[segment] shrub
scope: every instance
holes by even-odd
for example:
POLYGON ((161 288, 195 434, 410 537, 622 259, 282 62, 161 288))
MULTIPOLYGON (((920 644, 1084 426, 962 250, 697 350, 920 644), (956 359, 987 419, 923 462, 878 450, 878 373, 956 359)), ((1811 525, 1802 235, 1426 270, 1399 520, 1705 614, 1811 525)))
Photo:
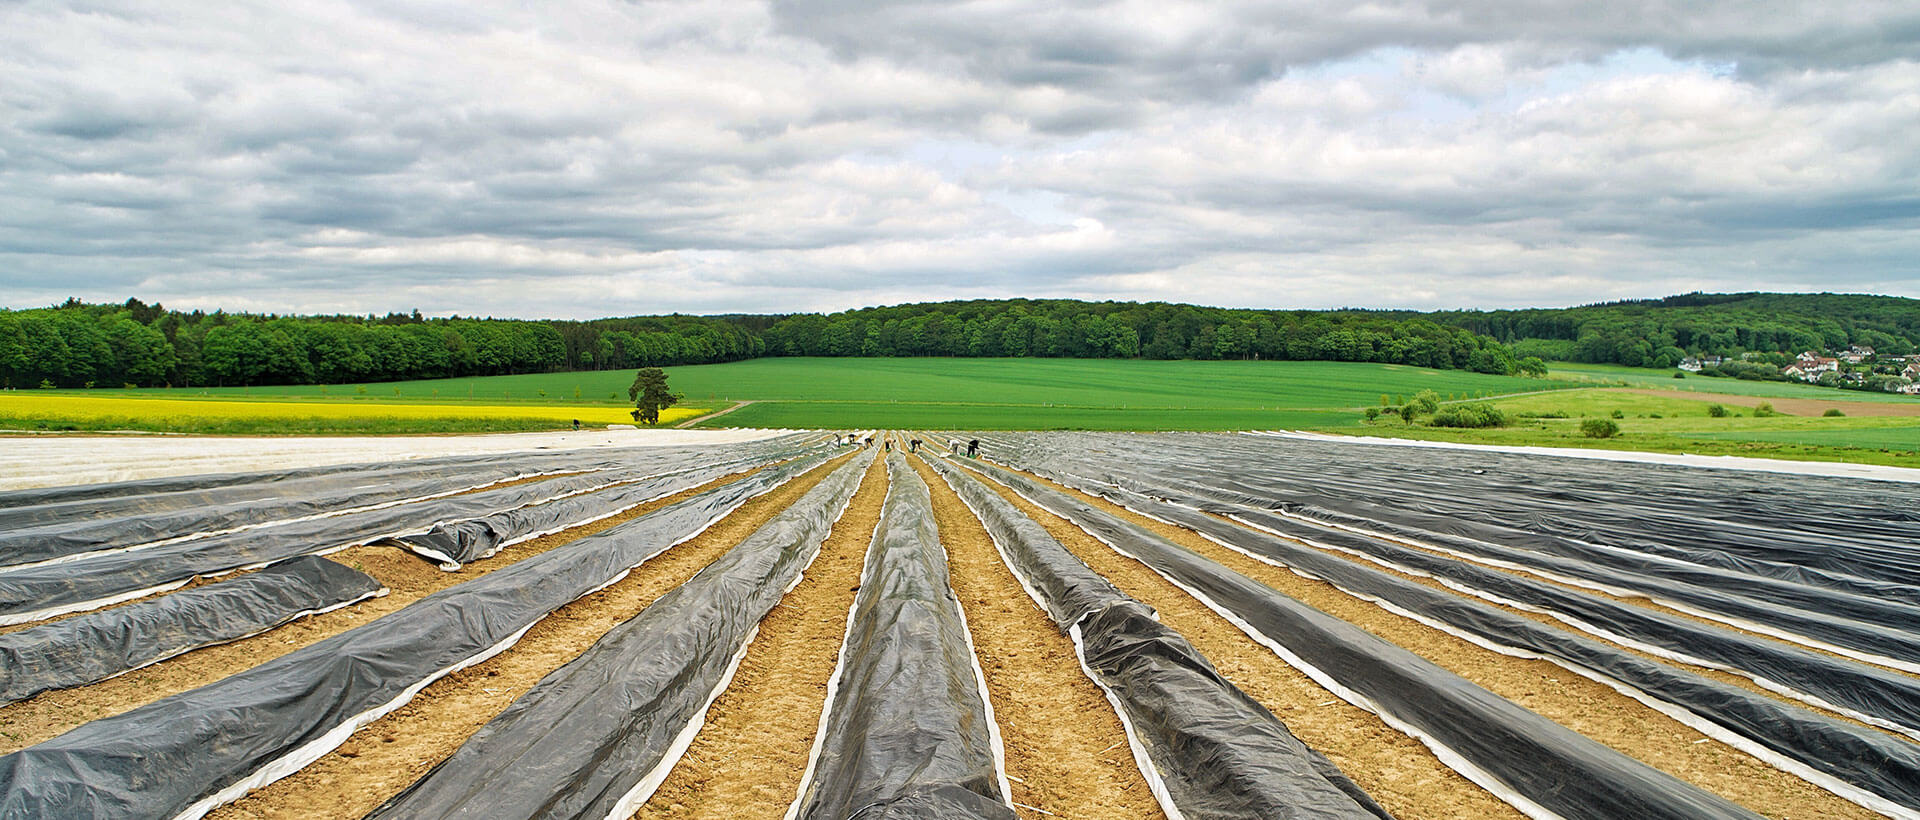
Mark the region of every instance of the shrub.
POLYGON ((1770 417, 1778 414, 1769 402, 1761 402, 1756 407, 1754 413, 1755 417, 1770 417))
POLYGON ((1623 411, 1616 409, 1610 415, 1611 418, 1616 419, 1622 419, 1625 417, 1623 411))
POLYGON ((1428 389, 1418 392, 1408 405, 1414 407, 1417 413, 1435 413, 1439 408, 1440 398, 1436 391, 1428 389))
POLYGON ((1672 375, 1674 379, 1682 379, 1686 378, 1685 372, 1676 372, 1672 375))
POLYGON ((1433 426, 1461 428, 1481 428, 1505 426, 1508 421, 1504 413, 1488 404, 1466 404, 1447 407, 1436 413, 1431 422, 1433 426))
POLYGON ((1829 408, 1823 413, 1823 417, 1842 417, 1845 415, 1839 408, 1829 408))
POLYGON ((1590 438, 1610 438, 1618 435, 1620 431, 1619 425, 1611 419, 1589 419, 1582 422, 1580 429, 1583 435, 1590 438))
POLYGON ((1375 407, 1369 407, 1365 409, 1364 414, 1367 421, 1374 421, 1380 416, 1381 410, 1375 407))
POLYGON ((1649 414, 1649 418, 1658 419, 1663 418, 1663 415, 1658 413, 1649 414))
POLYGON ((1723 418, 1728 416, 1729 412, 1725 406, 1718 404, 1712 404, 1707 408, 1707 412, 1710 417, 1719 418, 1723 418))

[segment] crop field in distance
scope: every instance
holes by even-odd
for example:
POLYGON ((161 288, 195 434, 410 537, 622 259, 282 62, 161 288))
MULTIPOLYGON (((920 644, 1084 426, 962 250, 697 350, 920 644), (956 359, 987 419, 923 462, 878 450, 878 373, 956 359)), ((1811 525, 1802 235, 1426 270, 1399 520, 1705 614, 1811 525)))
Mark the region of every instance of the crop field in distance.
MULTIPOLYGON (((1309 362, 899 358, 768 358, 734 363, 667 368, 672 388, 686 397, 661 418, 664 426, 732 407, 732 412, 701 419, 697 426, 788 428, 957 428, 1017 430, 1228 430, 1295 429, 1496 444, 1586 447, 1907 465, 1920 461, 1920 399, 1796 384, 1672 376, 1674 371, 1554 362, 1547 380, 1369 363, 1309 362), (1489 401, 1513 420, 1505 428, 1464 430, 1405 425, 1390 415, 1369 423, 1361 415, 1366 408, 1400 404, 1422 390, 1434 390, 1443 403, 1489 401), (1621 435, 1601 440, 1582 436, 1581 420, 1616 415, 1621 435), (1761 401, 1773 404, 1775 414, 1756 414, 1761 401), (1708 414, 1714 403, 1727 409, 1722 417, 1708 414)), ((367 384, 0 392, 0 428, 19 430, 142 430, 211 433, 383 433, 533 430, 565 427, 575 417, 590 425, 628 422, 630 369, 367 384)))
MULTIPOLYGON (((83 395, 36 391, 0 391, 0 428, 15 430, 138 430, 160 432, 236 434, 405 433, 500 432, 559 429, 577 419, 584 425, 631 424, 633 420, 624 407, 607 405, 513 404, 435 404, 398 401, 305 401, 193 398, 170 399, 116 390, 83 395)), ((662 425, 705 414, 701 407, 674 407, 662 412, 662 425)))

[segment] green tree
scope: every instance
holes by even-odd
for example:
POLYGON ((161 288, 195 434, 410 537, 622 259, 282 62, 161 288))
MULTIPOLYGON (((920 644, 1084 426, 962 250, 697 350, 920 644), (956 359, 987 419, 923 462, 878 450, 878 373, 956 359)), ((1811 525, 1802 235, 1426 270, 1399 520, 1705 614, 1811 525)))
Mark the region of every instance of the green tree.
POLYGON ((667 383, 667 377, 663 369, 650 367, 639 370, 629 390, 629 399, 636 402, 635 420, 650 426, 658 424, 660 411, 677 403, 684 397, 670 392, 667 383))
POLYGON ((1618 435, 1620 431, 1619 425, 1614 420, 1597 418, 1584 420, 1580 426, 1581 431, 1584 436, 1591 438, 1610 438, 1618 435))

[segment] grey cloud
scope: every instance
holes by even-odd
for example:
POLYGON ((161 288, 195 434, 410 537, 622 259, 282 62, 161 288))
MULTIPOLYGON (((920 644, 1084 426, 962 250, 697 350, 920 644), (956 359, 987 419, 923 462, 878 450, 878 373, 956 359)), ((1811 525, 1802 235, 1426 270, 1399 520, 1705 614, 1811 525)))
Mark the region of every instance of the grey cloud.
POLYGON ((1048 294, 1286 306, 1568 303, 1724 285, 1867 288, 1919 296, 1920 153, 1907 137, 1920 125, 1920 10, 1905 3, 1515 4, 1478 0, 1352 4, 1013 3, 975 4, 702 3, 677 1, 525 8, 481 4, 264 2, 215 7, 30 3, 10 7, 0 44, 0 306, 136 296, 190 307, 587 316, 636 312, 830 309, 889 300, 1048 294), (1435 72, 1323 76, 1310 69, 1388 49, 1431 62, 1435 72), (1624 48, 1739 68, 1734 75, 1679 64, 1616 77, 1590 63, 1624 48), (982 155, 945 161, 916 152, 943 143, 982 155), (1452 95, 1448 112, 1424 110, 1423 96, 1452 95))

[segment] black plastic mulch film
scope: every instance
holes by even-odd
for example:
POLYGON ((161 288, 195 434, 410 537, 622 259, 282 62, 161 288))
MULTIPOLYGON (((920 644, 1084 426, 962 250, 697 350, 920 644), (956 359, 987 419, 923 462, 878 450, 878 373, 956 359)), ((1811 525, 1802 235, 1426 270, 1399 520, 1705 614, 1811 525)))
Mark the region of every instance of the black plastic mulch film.
MULTIPOLYGON (((1920 811, 1920 747, 1880 732, 1837 720, 1690 671, 1643 659, 1597 640, 1546 626, 1472 599, 1435 590, 1345 558, 1223 521, 1194 508, 1242 517, 1308 543, 1375 554, 1439 557, 1340 531, 1314 528, 1246 510, 1182 497, 1167 488, 1158 491, 1189 507, 1159 501, 1127 490, 1055 476, 1077 489, 1103 496, 1143 514, 1201 532, 1214 540, 1261 556, 1366 599, 1384 602, 1400 610, 1529 657, 1544 657, 1678 707, 1700 720, 1719 726, 1815 772, 1861 790, 1849 796, 1884 812, 1897 807, 1920 811)), ((1402 568, 1415 569, 1430 565, 1414 560, 1402 568)), ((1710 642, 1716 636, 1704 633, 1697 640, 1710 642)))
POLYGON ((1274 715, 1221 676, 1207 660, 1175 631, 1159 623, 1152 609, 1125 595, 1067 551, 1038 524, 972 477, 937 459, 928 459, 981 520, 1019 578, 1036 596, 1061 630, 1073 635, 1083 663, 1123 711, 1131 734, 1147 754, 1154 778, 1181 815, 1198 820, 1253 820, 1257 818, 1384 818, 1390 816, 1329 761, 1294 737, 1274 715))
POLYGON ((536 622, 565 604, 612 583, 649 558, 694 535, 745 502, 822 463, 819 456, 776 466, 429 596, 387 616, 208 685, 114 716, 89 722, 65 734, 0 758, 0 817, 53 819, 194 816, 295 770, 344 742, 352 730, 402 705, 429 682, 505 650, 536 622))
MULTIPOLYGON (((1580 630, 1602 634, 1706 665, 1733 670, 1801 698, 1842 710, 1861 720, 1915 736, 1920 734, 1920 682, 1906 675, 1645 608, 1628 605, 1517 574, 1500 572, 1389 542, 1273 514, 1268 508, 1284 506, 1215 473, 1136 463, 1092 469, 1098 481, 1127 485, 1150 494, 1202 493, 1205 499, 1189 499, 1193 505, 1213 508, 1268 529, 1294 535, 1370 557, 1404 571, 1432 575, 1502 602, 1516 602, 1569 619, 1580 630)), ((1395 522, 1393 509, 1376 511, 1387 523, 1376 524, 1311 508, 1293 508, 1325 522, 1391 528, 1397 535, 1460 544, 1395 522)), ((1846 757, 1830 754, 1808 764, 1825 769, 1844 768, 1846 757)), ((1502 553, 1523 566, 1534 566, 1512 551, 1502 553)), ((1862 770, 1846 779, 1882 779, 1862 770)), ((1739 582, 1713 575, 1732 589, 1739 582)))
MULTIPOLYGON (((180 493, 149 499, 116 499, 122 506, 151 507, 119 510, 118 514, 86 517, 68 515, 33 523, 0 524, 0 566, 15 566, 83 555, 90 552, 127 547, 180 536, 249 527, 306 516, 322 515, 367 506, 417 500, 430 495, 451 493, 548 472, 540 463, 552 459, 551 455, 532 459, 502 459, 425 470, 407 466, 377 468, 351 475, 352 483, 329 487, 243 485, 237 489, 265 491, 270 486, 280 494, 223 501, 208 500, 185 507, 164 509, 182 500, 180 493)), ((77 506, 96 510, 106 502, 96 501, 77 506)), ((580 466, 603 469, 610 465, 604 463, 580 466)), ((46 508, 27 508, 22 514, 46 508)))
MULTIPOLYGON (((323 518, 300 520, 132 551, 108 553, 64 563, 0 570, 0 623, 17 623, 61 613, 96 608, 124 598, 181 585, 196 577, 267 564, 307 554, 317 554, 398 535, 425 533, 439 523, 475 518, 604 485, 624 476, 603 471, 562 477, 323 518)), ((727 448, 722 466, 691 467, 692 471, 651 479, 664 491, 678 491, 742 468, 745 463, 734 459, 796 454, 801 448, 790 444, 783 447, 727 448)), ((653 459, 622 473, 629 479, 662 469, 689 469, 689 462, 711 465, 716 457, 681 455, 664 463, 653 459)))
POLYGON ((1149 532, 1015 474, 995 469, 991 475, 1041 506, 1063 516, 1120 551, 1135 558, 1246 624, 1257 636, 1285 648, 1288 660, 1337 693, 1456 758, 1455 769, 1504 798, 1563 818, 1754 818, 1753 813, 1624 755, 1504 699, 1390 642, 1303 604, 1149 532))
POLYGON ((705 483, 724 475, 749 469, 762 462, 770 453, 718 460, 711 455, 692 465, 675 464, 676 472, 648 476, 631 471, 609 472, 587 491, 548 499, 478 517, 440 522, 426 532, 402 535, 394 539, 404 547, 438 563, 443 570, 455 571, 465 564, 491 556, 509 544, 612 516, 637 505, 705 483))
POLYGON ((801 498, 681 586, 666 593, 638 615, 611 629, 578 658, 548 675, 422 778, 368 816, 375 818, 513 817, 518 818, 624 818, 647 799, 676 761, 682 741, 724 685, 757 625, 798 579, 849 502, 873 456, 869 453, 839 468, 801 498))
POLYGON ((365 573, 315 556, 287 561, 250 574, 193 589, 0 635, 0 704, 14 702, 45 691, 89 684, 199 648, 256 635, 305 615, 327 611, 387 593, 378 581, 365 573))
POLYGON ((795 816, 801 820, 824 820, 940 817, 1012 820, 1015 816, 999 775, 992 729, 963 615, 950 587, 944 553, 936 533, 928 489, 898 451, 886 457, 891 486, 867 558, 835 676, 831 700, 795 816))
MULTIPOLYGON (((1681 548, 1610 533, 1611 544, 1487 523, 1429 511, 1441 502, 1435 494, 1421 494, 1417 503, 1392 505, 1298 491, 1298 480, 1278 480, 1266 464, 1282 459, 1263 458, 1258 471, 1233 471, 1233 478, 1219 470, 1164 464, 1150 465, 1159 475, 1208 486, 1216 500, 1252 504, 1327 521, 1405 535, 1486 560, 1513 562, 1619 594, 1638 594, 1742 626, 1760 625, 1867 660, 1920 672, 1920 638, 1910 633, 1910 625, 1920 621, 1920 606, 1900 600, 1916 593, 1911 585, 1840 575, 1830 570, 1790 566, 1752 556, 1742 557, 1696 547, 1681 548), (1616 545, 1638 543, 1645 552, 1616 545)), ((1733 524, 1734 534, 1750 538, 1752 531, 1782 527, 1781 542, 1798 536, 1772 518, 1733 524)), ((1715 522, 1702 520, 1698 528, 1713 531, 1715 522)), ((1654 500, 1643 500, 1640 507, 1658 507, 1654 500)), ((1458 470, 1482 483, 1486 477, 1458 470)), ((1136 466, 1119 473, 1138 476, 1136 466)), ((1497 504, 1488 493, 1483 503, 1497 504)))

